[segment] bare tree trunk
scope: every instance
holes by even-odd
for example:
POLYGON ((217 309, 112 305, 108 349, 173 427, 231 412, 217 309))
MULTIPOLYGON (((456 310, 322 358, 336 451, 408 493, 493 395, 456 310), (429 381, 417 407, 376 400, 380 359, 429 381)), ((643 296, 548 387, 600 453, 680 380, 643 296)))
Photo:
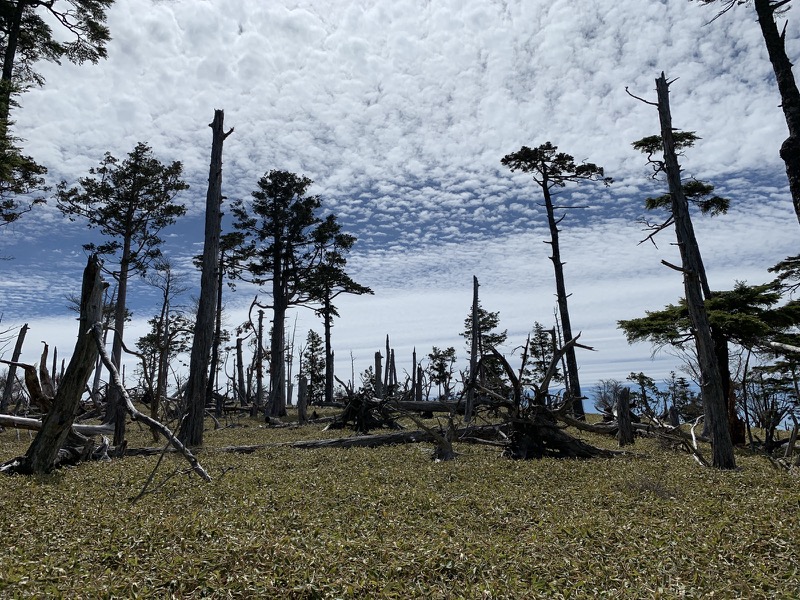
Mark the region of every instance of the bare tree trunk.
MULTIPOLYGON (((215 324, 210 363, 209 374, 206 390, 206 398, 212 398, 216 389, 219 366, 219 347, 221 343, 222 315, 223 275, 224 257, 220 253, 217 275, 217 297, 215 311, 215 324)), ((215 413, 217 417, 221 417, 223 413, 223 397, 218 394, 215 409, 215 413)))
POLYGON ((214 322, 217 297, 219 258, 220 252, 222 160, 223 142, 232 133, 233 129, 225 133, 223 129, 224 114, 223 110, 215 110, 213 122, 209 125, 212 129, 212 147, 206 205, 205 235, 201 276, 201 289, 195 325, 189 372, 185 394, 187 414, 181 424, 178 438, 187 446, 202 446, 209 362, 213 342, 214 322))
POLYGON ((680 169, 675 150, 669 102, 669 85, 663 73, 656 81, 659 114, 664 150, 665 165, 672 202, 672 212, 675 223, 676 236, 681 255, 685 294, 689 315, 694 329, 701 374, 702 394, 706 419, 712 442, 713 466, 722 469, 735 469, 735 459, 729 430, 725 399, 708 316, 704 305, 701 274, 703 267, 685 195, 681 184, 680 169))
POLYGON ((619 446, 621 447, 634 444, 634 435, 630 413, 630 391, 627 387, 623 387, 616 399, 617 420, 618 430, 617 437, 619 446))
MULTIPOLYGON (((563 263, 560 256, 559 233, 558 224, 562 219, 556 219, 545 169, 542 187, 551 237, 550 243, 552 251, 551 261, 553 262, 556 283, 557 301, 564 339, 569 340, 573 338, 570 319, 563 267, 563 263)), ((574 346, 569 346, 565 356, 567 368, 567 389, 572 402, 572 411, 577 419, 585 419, 577 362, 574 346)))
MULTIPOLYGON (((2 400, 0 403, 0 413, 6 413, 12 396, 16 373, 16 365, 9 365, 2 400)), ((27 323, 20 329, 12 355, 12 362, 17 363, 20 357, 26 334, 29 328, 27 323)))
POLYGON ((374 393, 376 398, 383 398, 383 387, 381 379, 382 369, 382 358, 380 351, 376 351, 374 357, 374 393))
POLYGON ((297 403, 298 415, 298 421, 302 424, 307 422, 307 409, 308 387, 308 380, 302 375, 299 380, 298 399, 297 403))
POLYGON ((780 156, 784 162, 794 206, 797 217, 800 222, 800 94, 792 72, 792 64, 786 52, 785 41, 785 30, 780 34, 774 18, 775 4, 784 4, 768 0, 755 0, 755 6, 761 31, 773 69, 781 98, 781 105, 789 131, 789 136, 783 143, 780 150, 780 156))
POLYGON ((257 413, 261 408, 264 401, 263 386, 263 323, 264 311, 260 309, 258 312, 257 339, 257 346, 255 355, 256 385, 256 396, 251 415, 255 417, 257 413))
POLYGON ((478 356, 478 343, 480 336, 479 297, 478 291, 479 285, 477 277, 473 275, 473 293, 472 316, 471 348, 469 368, 469 382, 467 390, 467 394, 465 412, 465 423, 471 423, 475 401, 475 387, 477 378, 478 356))
POLYGON ((236 345, 237 380, 236 386, 239 402, 241 406, 245 406, 248 402, 245 383, 243 359, 242 338, 237 336, 236 345))
POLYGON ((29 448, 18 471, 33 474, 42 474, 52 470, 59 450, 62 446, 71 430, 74 417, 79 403, 95 364, 98 353, 97 347, 91 335, 91 326, 102 320, 102 298, 103 288, 100 275, 101 271, 99 261, 96 256, 91 256, 83 273, 79 329, 77 342, 63 381, 55 398, 52 406, 43 420, 42 427, 29 448))

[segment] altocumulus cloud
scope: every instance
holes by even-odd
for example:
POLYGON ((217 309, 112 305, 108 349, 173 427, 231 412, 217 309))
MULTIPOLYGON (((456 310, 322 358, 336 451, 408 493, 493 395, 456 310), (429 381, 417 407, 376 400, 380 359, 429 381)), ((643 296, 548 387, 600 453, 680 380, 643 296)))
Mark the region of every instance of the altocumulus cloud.
MULTIPOLYGON (((730 215, 696 224, 714 288, 730 287, 736 279, 766 280, 766 268, 796 250, 797 227, 777 151, 786 133, 769 64, 750 7, 740 7, 707 26, 714 10, 686 1, 597 0, 578 9, 569 1, 404 0, 170 1, 131 0, 116 3, 109 14, 109 59, 97 65, 42 65, 46 86, 26 93, 14 119, 27 151, 50 169, 51 180, 74 182, 109 151, 120 158, 143 140, 165 161, 182 160, 191 190, 182 196, 190 215, 169 231, 164 250, 195 287, 190 258, 199 251, 213 108, 225 108, 227 125, 237 128, 225 145, 224 192, 228 198, 248 198, 259 177, 273 167, 300 172, 315 180, 314 191, 359 240, 350 261, 353 277, 376 290, 375 298, 342 298, 335 334, 338 367, 349 373, 348 349, 366 363, 389 332, 401 358, 434 345, 464 347, 459 333, 470 301, 471 275, 480 277, 485 307, 498 311, 517 345, 535 320, 551 323, 554 298, 546 228, 536 186, 525 175, 509 173, 498 164, 504 154, 549 140, 577 158, 601 164, 616 181, 610 189, 591 184, 563 190, 558 202, 588 208, 571 211, 562 224, 562 244, 575 327, 598 352, 583 358, 587 378, 623 377, 631 370, 654 370, 660 376, 673 366, 667 359, 649 366, 647 347, 628 348, 614 322, 678 299, 681 280, 659 263, 677 258, 666 231, 657 246, 639 245, 643 197, 659 191, 630 142, 658 130, 655 110, 629 97, 624 89, 653 100, 654 79, 663 69, 671 77, 674 124, 704 138, 682 159, 688 174, 708 179, 735 202, 730 215)), ((45 314, 66 314, 62 297, 79 286, 83 243, 96 239, 80 223, 68 224, 51 205, 3 232, 2 252, 17 259, 0 265, 0 301, 7 326, 45 314)), ((140 282, 134 282, 132 336, 153 311, 154 295, 140 282)), ((245 287, 227 297, 231 324, 241 320, 255 290, 245 287)), ((299 328, 318 327, 311 311, 299 311, 299 328)), ((798 37, 791 24, 787 32, 790 56, 798 54, 798 37)))

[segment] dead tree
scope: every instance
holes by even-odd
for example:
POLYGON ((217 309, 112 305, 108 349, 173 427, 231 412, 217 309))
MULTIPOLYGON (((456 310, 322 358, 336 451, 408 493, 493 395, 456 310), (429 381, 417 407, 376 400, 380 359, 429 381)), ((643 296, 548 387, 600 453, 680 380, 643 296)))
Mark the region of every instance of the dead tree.
POLYGON ((90 332, 92 324, 102 319, 102 297, 103 289, 100 262, 95 254, 89 259, 83 275, 78 339, 62 383, 49 410, 43 420, 42 427, 23 458, 7 471, 28 474, 41 474, 49 472, 55 467, 59 452, 71 431, 73 421, 77 408, 94 366, 98 351, 90 332))
POLYGON ((469 383, 466 394, 465 422, 470 424, 472 417, 475 404, 475 384, 477 380, 478 368, 478 342, 480 334, 479 303, 478 291, 479 285, 477 277, 473 275, 473 293, 472 316, 471 347, 469 369, 469 383))
POLYGON ((624 386, 616 398, 616 416, 618 427, 617 437, 620 448, 634 443, 634 436, 631 419, 630 406, 630 389, 624 386))
POLYGON ((233 131, 224 132, 223 126, 224 114, 223 110, 215 110, 213 122, 209 125, 212 129, 212 148, 206 204, 205 238, 201 272, 201 289, 195 325, 188 380, 184 396, 186 400, 186 417, 181 424, 179 438, 189 446, 200 446, 203 441, 203 431, 209 363, 213 343, 217 295, 220 242, 222 193, 221 189, 222 175, 222 158, 223 142, 233 131))
POLYGON ((7 371, 7 376, 2 398, 0 402, 0 413, 6 413, 12 396, 16 374, 16 365, 11 363, 17 363, 21 354, 22 348, 26 334, 29 328, 27 323, 20 329, 12 355, 12 358, 7 371))

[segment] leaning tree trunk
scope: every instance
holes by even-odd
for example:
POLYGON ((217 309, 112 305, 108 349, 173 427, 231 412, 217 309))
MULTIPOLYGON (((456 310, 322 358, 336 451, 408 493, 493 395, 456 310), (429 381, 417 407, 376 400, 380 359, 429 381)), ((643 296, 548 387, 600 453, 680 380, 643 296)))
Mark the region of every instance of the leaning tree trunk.
MULTIPOLYGON (((573 338, 571 327, 563 267, 563 263, 560 256, 559 233, 558 224, 561 219, 556 219, 545 168, 543 171, 543 179, 542 186, 551 237, 552 256, 550 257, 553 263, 556 283, 557 301, 564 339, 569 340, 573 338)), ((583 403, 576 356, 574 346, 570 346, 565 355, 567 367, 567 386, 572 402, 572 410, 577 419, 585 419, 585 413, 583 403)))
POLYGON ((790 135, 783 143, 780 150, 780 156, 784 162, 794 206, 797 217, 800 222, 800 94, 792 72, 792 64, 787 55, 785 44, 785 32, 779 33, 774 17, 774 0, 754 0, 759 23, 781 96, 781 104, 790 135))
POLYGON ((735 469, 735 458, 727 420, 726 400, 723 395, 723 387, 716 357, 709 319, 704 305, 701 274, 703 269, 702 262, 689 211, 688 202, 683 192, 678 161, 675 149, 669 102, 669 85, 663 73, 656 81, 659 114, 664 150, 664 161, 672 202, 672 209, 678 245, 681 255, 685 294, 690 319, 694 328, 702 382, 702 394, 706 418, 712 442, 713 466, 722 469, 735 469))
POLYGON ((206 206, 205 237, 202 263, 201 288, 190 361, 190 368, 185 392, 186 406, 186 416, 182 422, 178 436, 181 442, 188 446, 202 446, 209 362, 213 340, 218 279, 217 272, 219 265, 222 191, 222 153, 224 140, 232 133, 233 129, 225 133, 223 129, 224 114, 223 110, 215 110, 213 122, 209 125, 212 129, 212 148, 206 206))
POLYGON ((83 273, 83 278, 78 338, 73 354, 52 406, 43 420, 42 427, 29 448, 17 472, 33 474, 40 474, 52 471, 59 451, 71 430, 74 417, 79 403, 95 364, 99 352, 91 334, 91 327, 102 319, 102 300, 103 288, 100 275, 101 271, 99 261, 96 256, 91 256, 83 273))
MULTIPOLYGON (((4 389, 2 399, 0 402, 0 413, 6 413, 12 396, 16 372, 16 365, 9 365, 4 389)), ((12 355, 12 362, 17 363, 20 357, 26 334, 29 328, 27 322, 20 329, 12 355)))
MULTIPOLYGON (((114 331, 111 360, 115 367, 121 372, 123 337, 126 315, 127 287, 130 268, 131 242, 130 236, 126 234, 123 244, 122 258, 121 259, 114 318, 114 331)), ((113 442, 114 446, 121 446, 125 438, 126 414, 122 397, 116 388, 109 387, 106 398, 107 402, 104 423, 114 423, 115 427, 113 442)))

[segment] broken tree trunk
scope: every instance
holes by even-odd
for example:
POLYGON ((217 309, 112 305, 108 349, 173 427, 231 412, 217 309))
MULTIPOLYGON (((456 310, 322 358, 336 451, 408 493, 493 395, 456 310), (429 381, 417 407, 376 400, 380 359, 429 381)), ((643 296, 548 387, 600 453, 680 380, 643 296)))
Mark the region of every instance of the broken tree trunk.
POLYGON ((31 444, 25 456, 10 472, 30 474, 41 474, 49 472, 56 466, 56 459, 61 448, 71 431, 74 417, 79 403, 93 369, 97 354, 97 350, 89 332, 91 324, 102 319, 102 297, 103 287, 100 275, 101 271, 99 259, 94 254, 89 259, 83 274, 78 338, 68 367, 53 403, 43 420, 41 429, 31 444))
POLYGON ((202 445, 209 363, 213 341, 216 309, 220 244, 222 191, 221 192, 223 142, 233 132, 233 128, 225 133, 223 127, 224 114, 222 110, 215 110, 213 122, 209 125, 212 129, 212 147, 206 205, 205 235, 201 275, 201 289, 195 324, 188 379, 184 397, 186 401, 186 416, 180 427, 179 438, 190 447, 202 445))
POLYGON ((620 447, 634 444, 634 432, 632 426, 630 410, 630 389, 624 386, 617 397, 616 402, 617 423, 618 425, 617 439, 620 447))
MULTIPOLYGON (((37 431, 41 430, 42 426, 42 421, 38 419, 28 418, 5 414, 0 414, 0 425, 16 428, 37 431)), ((76 433, 84 436, 113 435, 114 431, 114 427, 110 424, 102 425, 85 425, 73 423, 72 430, 76 433)))
POLYGON ((470 423, 472 418, 475 401, 475 389, 477 378, 477 366, 478 342, 480 334, 479 303, 478 291, 479 289, 479 283, 477 277, 473 275, 473 295, 472 314, 471 349, 469 368, 469 382, 466 397, 465 422, 470 423))
MULTIPOLYGON (((12 396, 16 374, 16 365, 9 364, 5 385, 2 398, 0 402, 0 413, 6 413, 12 396)), ((26 334, 29 328, 27 323, 22 326, 18 335, 12 356, 11 363, 18 363, 26 334)))

